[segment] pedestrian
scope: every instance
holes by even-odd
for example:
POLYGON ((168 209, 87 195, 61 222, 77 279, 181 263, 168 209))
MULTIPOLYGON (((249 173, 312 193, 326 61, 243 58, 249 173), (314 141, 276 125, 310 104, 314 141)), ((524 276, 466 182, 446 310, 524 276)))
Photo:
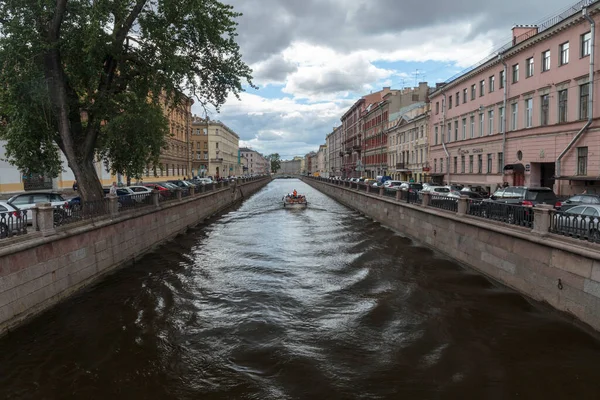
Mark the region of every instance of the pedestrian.
POLYGON ((78 184, 76 180, 75 180, 73 184, 73 191, 77 191, 78 189, 78 184))
POLYGON ((117 194, 117 186, 116 182, 113 182, 111 188, 110 186, 109 194, 113 196, 116 196, 117 194))

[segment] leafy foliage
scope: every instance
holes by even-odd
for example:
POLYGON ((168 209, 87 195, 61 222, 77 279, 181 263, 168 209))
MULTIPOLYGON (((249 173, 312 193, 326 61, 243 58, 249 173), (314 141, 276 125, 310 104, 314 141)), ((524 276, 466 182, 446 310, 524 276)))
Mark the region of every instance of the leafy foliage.
POLYGON ((242 60, 235 38, 238 14, 229 6, 213 0, 3 0, 0 4, 0 119, 0 138, 9 141, 6 147, 9 160, 24 171, 42 170, 56 174, 60 171, 60 148, 65 155, 85 194, 86 177, 94 176, 92 160, 99 156, 109 163, 113 172, 139 176, 147 165, 154 165, 157 161, 169 130, 162 109, 186 103, 185 92, 203 106, 212 105, 218 109, 231 93, 238 97, 246 81, 251 87, 251 70, 242 60))
POLYGON ((270 160, 271 168, 271 172, 274 173, 281 169, 281 161, 280 156, 278 153, 274 153, 266 157, 270 160))

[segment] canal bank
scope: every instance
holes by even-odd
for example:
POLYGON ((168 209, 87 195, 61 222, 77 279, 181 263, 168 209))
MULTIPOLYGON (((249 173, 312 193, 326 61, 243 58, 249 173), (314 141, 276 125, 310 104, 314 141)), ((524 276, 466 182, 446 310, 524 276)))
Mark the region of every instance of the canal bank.
POLYGON ((552 235, 543 235, 528 228, 518 227, 424 206, 396 201, 392 198, 347 187, 343 183, 313 178, 303 178, 304 182, 345 205, 362 213, 393 229, 419 241, 436 250, 537 301, 546 302, 554 308, 564 312, 596 330, 600 331, 600 245, 552 235))
POLYGON ((600 342, 584 331, 520 295, 397 233, 297 180, 273 180, 252 197, 151 252, 53 308, 0 339, 0 399, 148 400, 247 399, 276 400, 353 399, 595 399, 600 390, 596 367, 600 351, 600 342), (300 210, 283 209, 281 196, 295 189, 309 198, 309 208, 300 210))
POLYGON ((199 193, 172 201, 158 203, 154 206, 131 210, 113 217, 109 216, 57 228, 52 232, 35 232, 26 236, 2 241, 0 249, 0 335, 17 326, 116 269, 131 263, 149 251, 227 208, 247 198, 270 182, 270 177, 237 182, 208 193, 199 193))

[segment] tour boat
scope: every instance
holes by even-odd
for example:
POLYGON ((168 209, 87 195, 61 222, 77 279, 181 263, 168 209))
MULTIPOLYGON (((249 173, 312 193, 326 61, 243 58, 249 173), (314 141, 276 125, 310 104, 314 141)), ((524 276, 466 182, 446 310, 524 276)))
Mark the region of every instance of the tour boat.
POLYGON ((308 204, 306 200, 306 197, 302 195, 292 196, 288 195, 283 198, 283 202, 284 208, 303 208, 307 207, 308 204))

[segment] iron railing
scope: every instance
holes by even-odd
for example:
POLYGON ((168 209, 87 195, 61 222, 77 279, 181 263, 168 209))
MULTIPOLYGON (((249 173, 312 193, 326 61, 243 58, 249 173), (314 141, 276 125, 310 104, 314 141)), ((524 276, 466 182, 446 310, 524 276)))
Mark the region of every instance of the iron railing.
POLYGON ((119 211, 126 211, 131 209, 135 209, 145 207, 153 204, 152 193, 138 193, 125 196, 119 196, 118 200, 119 206, 119 211))
POLYGON ((422 200, 420 197, 418 192, 414 190, 400 190, 400 201, 405 202, 411 204, 422 204, 422 200))
POLYGON ((484 200, 468 200, 467 214, 470 215, 518 226, 533 228, 534 213, 533 208, 528 206, 514 205, 484 200))
MULTIPOLYGON (((390 197, 395 199, 397 195, 397 191, 398 189, 385 188, 383 191, 384 196, 386 197, 390 197)), ((379 189, 380 188, 376 189, 379 190, 379 189)))
POLYGON ((96 201, 73 203, 68 202, 61 206, 55 207, 53 211, 53 218, 54 226, 60 226, 84 220, 92 219, 104 216, 110 213, 109 203, 109 199, 106 198, 101 200, 96 201))
POLYGON ((14 211, 12 212, 4 212, 0 213, 0 239, 8 238, 20 235, 26 234, 28 222, 27 217, 27 213, 23 211, 14 211))
POLYGON ((584 240, 596 243, 600 243, 600 218, 596 216, 575 215, 559 211, 551 211, 550 232, 561 235, 571 237, 577 239, 584 240))
POLYGON ((430 201, 429 205, 434 208, 436 208, 448 211, 457 212, 458 210, 458 199, 452 197, 435 195, 430 195, 430 201))

